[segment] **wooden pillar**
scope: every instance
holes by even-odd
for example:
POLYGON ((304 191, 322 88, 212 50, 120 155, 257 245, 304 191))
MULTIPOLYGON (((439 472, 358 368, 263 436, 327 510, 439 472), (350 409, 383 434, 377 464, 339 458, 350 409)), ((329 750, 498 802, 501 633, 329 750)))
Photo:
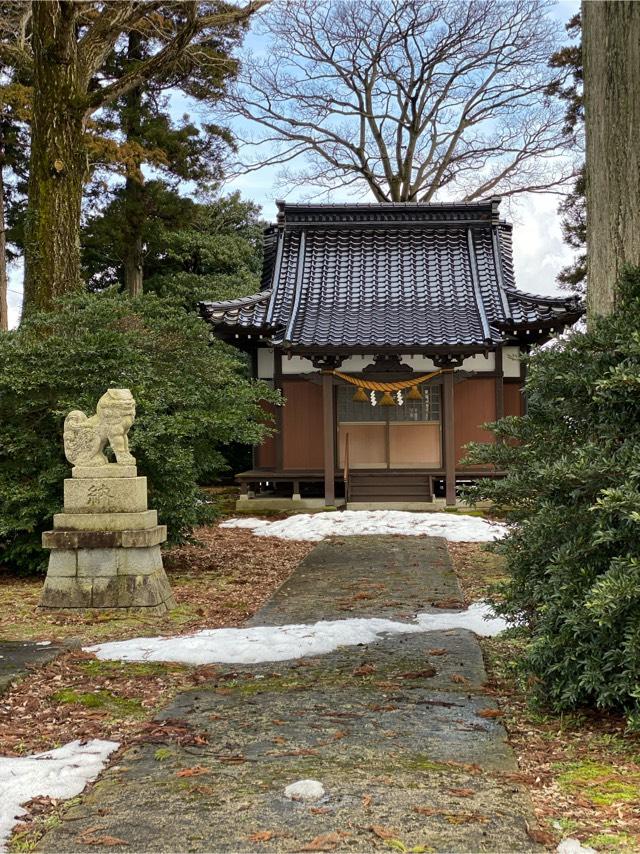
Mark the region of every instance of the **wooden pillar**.
MULTIPOLYGON (((275 407, 275 426, 276 430, 275 441, 275 469, 280 473, 283 469, 283 421, 282 406, 275 407)), ((274 384, 274 388, 282 390, 282 353, 278 350, 274 350, 274 373, 273 378, 274 384)))
POLYGON ((331 506, 335 504, 335 433, 333 376, 328 373, 322 375, 323 405, 324 459, 324 474, 325 506, 331 506))
MULTIPOLYGON (((522 396, 521 411, 522 415, 527 415, 528 405, 526 392, 527 370, 527 365, 521 361, 520 364, 521 394, 522 396)), ((530 349, 527 347, 525 351, 528 355, 530 349)))
POLYGON ((504 381, 503 358, 503 352, 502 347, 498 347, 495 353, 495 396, 496 420, 501 420, 504 416, 504 381))
POLYGON ((453 369, 446 369, 443 374, 443 388, 444 400, 443 405, 445 449, 445 468, 446 502, 447 506, 456 506, 456 482, 455 478, 456 456, 454 425, 454 376, 453 369))

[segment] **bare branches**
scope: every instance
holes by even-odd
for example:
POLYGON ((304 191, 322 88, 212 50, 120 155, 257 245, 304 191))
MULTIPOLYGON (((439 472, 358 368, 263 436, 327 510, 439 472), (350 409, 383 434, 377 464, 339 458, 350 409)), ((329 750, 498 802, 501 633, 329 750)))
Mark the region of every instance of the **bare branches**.
POLYGON ((254 151, 238 168, 253 171, 264 163, 287 163, 286 180, 326 189, 346 181, 359 183, 378 200, 430 201, 446 190, 472 199, 490 193, 511 193, 548 188, 567 181, 574 170, 567 153, 561 111, 545 94, 563 72, 549 67, 549 57, 556 47, 560 27, 547 16, 547 3, 534 0, 362 0, 356 5, 346 0, 276 0, 261 20, 268 43, 268 56, 246 56, 237 84, 226 103, 229 116, 242 116, 256 129, 256 137, 248 134, 246 121, 235 128, 243 153, 254 151))

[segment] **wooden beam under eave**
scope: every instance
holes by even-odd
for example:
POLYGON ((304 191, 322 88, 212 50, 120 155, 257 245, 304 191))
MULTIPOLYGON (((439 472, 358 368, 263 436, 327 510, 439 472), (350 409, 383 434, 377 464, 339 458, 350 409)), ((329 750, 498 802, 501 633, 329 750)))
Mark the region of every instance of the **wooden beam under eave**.
POLYGON ((454 372, 451 368, 443 372, 443 387, 444 403, 443 407, 444 427, 444 449, 446 506, 456 506, 456 484, 455 479, 456 457, 454 411, 454 372))
POLYGON ((333 506, 335 502, 335 430, 334 407, 334 393, 333 376, 329 373, 324 373, 322 377, 323 405, 323 432, 324 436, 323 449, 325 506, 333 506))

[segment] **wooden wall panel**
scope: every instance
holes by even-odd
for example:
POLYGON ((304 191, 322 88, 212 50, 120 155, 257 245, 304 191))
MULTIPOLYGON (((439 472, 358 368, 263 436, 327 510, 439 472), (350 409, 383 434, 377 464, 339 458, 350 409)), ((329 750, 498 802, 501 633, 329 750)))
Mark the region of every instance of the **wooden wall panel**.
POLYGON ((494 438, 491 432, 481 429, 480 424, 496 420, 495 378, 474 378, 454 384, 454 423, 456 458, 456 465, 464 457, 465 453, 463 449, 468 442, 492 442, 494 438))
POLYGON ((289 380, 283 379, 283 395, 287 399, 282 413, 283 435, 283 470, 304 469, 323 469, 323 406, 321 386, 304 380, 289 380))
POLYGON ((519 383, 504 383, 504 416, 511 415, 519 416, 523 414, 522 385, 519 383))
MULTIPOLYGON (((271 469, 275 468, 276 462, 276 451, 275 434, 269 437, 260 445, 256 447, 255 454, 255 464, 257 468, 266 468, 271 469)), ((260 406, 273 417, 267 421, 272 428, 275 426, 275 417, 276 407, 271 403, 262 400, 260 406)))

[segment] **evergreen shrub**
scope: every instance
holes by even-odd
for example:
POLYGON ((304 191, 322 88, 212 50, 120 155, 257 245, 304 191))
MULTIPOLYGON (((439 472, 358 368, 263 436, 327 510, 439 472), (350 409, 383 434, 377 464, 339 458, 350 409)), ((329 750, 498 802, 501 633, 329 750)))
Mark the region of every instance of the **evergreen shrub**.
POLYGON ((75 408, 93 414, 97 401, 108 387, 130 387, 137 404, 137 417, 129 435, 131 449, 138 462, 139 472, 148 477, 150 507, 158 510, 160 521, 168 525, 170 541, 182 541, 195 526, 211 519, 212 511, 198 485, 209 480, 227 466, 220 448, 228 442, 258 443, 268 430, 259 400, 274 400, 274 391, 264 384, 249 380, 246 362, 231 348, 210 338, 208 325, 175 301, 150 294, 134 299, 109 291, 102 294, 82 293, 63 299, 54 311, 28 315, 19 329, 0 335, 0 565, 22 572, 44 570, 48 554, 40 548, 41 532, 51 527, 53 513, 61 510, 63 479, 71 474, 63 449, 63 424, 66 413, 75 408))
POLYGON ((489 462, 508 473, 504 480, 483 480, 471 490, 472 497, 495 500, 513 524, 508 536, 494 547, 506 557, 510 576, 497 607, 502 613, 528 626, 532 635, 523 664, 540 698, 558 712, 586 705, 624 712, 633 726, 640 724, 640 269, 626 269, 621 278, 617 311, 611 317, 603 318, 547 348, 536 351, 528 360, 527 411, 523 418, 509 417, 491 426, 500 441, 493 445, 471 445, 467 457, 474 462, 489 462))

